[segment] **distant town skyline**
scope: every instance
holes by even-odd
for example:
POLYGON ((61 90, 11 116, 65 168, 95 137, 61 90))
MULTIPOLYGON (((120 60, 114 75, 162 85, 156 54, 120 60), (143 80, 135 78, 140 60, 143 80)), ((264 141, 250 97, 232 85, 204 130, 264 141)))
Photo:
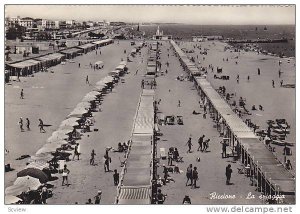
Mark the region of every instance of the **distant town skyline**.
POLYGON ((189 24, 212 25, 295 25, 295 5, 254 5, 252 6, 242 5, 160 5, 5 5, 5 17, 14 17, 18 16, 56 20, 99 21, 118 21, 140 23, 144 22, 161 23, 182 23, 189 24))

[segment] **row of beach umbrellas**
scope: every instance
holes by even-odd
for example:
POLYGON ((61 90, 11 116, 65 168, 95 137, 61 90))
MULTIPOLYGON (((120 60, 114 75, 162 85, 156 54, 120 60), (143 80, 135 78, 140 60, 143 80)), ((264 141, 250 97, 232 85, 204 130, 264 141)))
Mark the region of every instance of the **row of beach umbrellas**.
POLYGON ((84 115, 88 113, 91 107, 91 103, 101 96, 103 91, 107 88, 108 84, 111 84, 115 79, 111 76, 107 76, 102 79, 96 83, 94 90, 86 94, 83 98, 81 102, 77 104, 73 111, 68 115, 66 119, 62 121, 58 129, 52 133, 52 134, 47 140, 43 147, 38 150, 35 155, 31 156, 29 160, 29 164, 24 169, 17 173, 17 178, 12 186, 7 187, 5 190, 5 204, 14 204, 23 200, 17 196, 19 196, 24 192, 26 192, 34 190, 38 190, 43 184, 49 181, 49 174, 47 174, 45 170, 49 167, 49 163, 53 158, 52 152, 54 152, 59 148, 63 146, 68 144, 68 135, 74 131, 74 127, 79 126, 79 121, 84 115))

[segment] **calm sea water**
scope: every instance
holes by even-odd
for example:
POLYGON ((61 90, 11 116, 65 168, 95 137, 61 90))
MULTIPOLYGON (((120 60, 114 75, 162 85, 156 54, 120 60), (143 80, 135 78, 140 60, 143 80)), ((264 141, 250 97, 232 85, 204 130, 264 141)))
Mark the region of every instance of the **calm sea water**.
MULTIPOLYGON (((185 40, 191 40, 192 36, 207 35, 221 35, 225 38, 244 39, 255 39, 260 38, 279 39, 284 37, 288 39, 288 43, 263 44, 259 44, 261 47, 269 52, 277 53, 282 52, 287 56, 295 56, 295 25, 276 25, 268 26, 246 25, 195 25, 173 24, 161 24, 159 29, 163 31, 164 35, 171 34, 175 40, 177 38, 185 40), (267 30, 264 30, 266 26, 267 30)), ((146 37, 152 37, 155 33, 157 29, 157 25, 151 25, 147 26, 140 26, 140 30, 145 32, 146 37)))

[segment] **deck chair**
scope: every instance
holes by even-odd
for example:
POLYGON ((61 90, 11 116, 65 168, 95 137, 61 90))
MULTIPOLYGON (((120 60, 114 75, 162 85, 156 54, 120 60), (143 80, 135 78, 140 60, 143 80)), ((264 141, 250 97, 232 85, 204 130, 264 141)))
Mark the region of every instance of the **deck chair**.
POLYGON ((166 153, 166 149, 164 148, 160 148, 160 158, 162 159, 166 159, 167 157, 166 153))

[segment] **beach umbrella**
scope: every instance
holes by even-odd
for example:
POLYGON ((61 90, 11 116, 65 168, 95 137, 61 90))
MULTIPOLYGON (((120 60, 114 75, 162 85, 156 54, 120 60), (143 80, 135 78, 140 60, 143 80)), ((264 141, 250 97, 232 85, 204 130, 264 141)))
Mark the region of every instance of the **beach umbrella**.
POLYGON ((25 167, 28 168, 35 168, 41 170, 46 169, 44 168, 49 168, 49 163, 40 161, 38 162, 32 162, 25 167))
POLYGON ((6 195, 5 198, 5 203, 6 205, 11 204, 15 204, 21 201, 22 201, 22 199, 12 195, 6 195))
POLYGON ((5 195, 10 195, 17 196, 23 193, 23 192, 27 192, 29 190, 28 187, 27 187, 24 185, 14 185, 7 187, 5 190, 5 195))
POLYGON ((64 131, 60 129, 61 130, 58 130, 52 133, 52 134, 47 140, 47 142, 53 142, 63 140, 68 138, 67 134, 70 132, 66 133, 66 131, 64 131))
POLYGON ((92 91, 90 92, 86 95, 96 96, 100 96, 101 94, 101 93, 96 91, 92 91))
POLYGON ((62 120, 60 127, 68 126, 73 127, 73 126, 77 126, 79 125, 78 120, 79 120, 81 119, 77 118, 72 117, 67 119, 63 121, 62 120))
POLYGON ((49 178, 47 174, 41 170, 36 168, 27 168, 17 173, 17 177, 21 177, 28 176, 39 179, 40 183, 45 183, 50 180, 49 179, 49 178))
POLYGON ((44 144, 42 148, 39 149, 36 153, 37 155, 42 153, 57 152, 55 151, 59 148, 61 148, 61 146, 66 144, 69 142, 65 141, 55 141, 57 142, 48 143, 44 144))
POLYGON ((31 156, 29 160, 28 161, 29 163, 36 162, 46 163, 50 161, 54 158, 52 154, 50 153, 39 153, 41 154, 31 156))
POLYGON ((74 117, 82 117, 82 115, 88 113, 88 110, 84 108, 80 107, 76 107, 68 116, 67 118, 74 117))
POLYGON ((39 180, 40 179, 29 176, 25 176, 23 177, 19 177, 15 180, 14 185, 23 185, 29 188, 29 190, 36 190, 42 185, 39 180))
POLYGON ((88 95, 87 95, 81 100, 84 102, 90 102, 96 100, 96 96, 88 95))
POLYGON ((103 80, 103 79, 99 81, 96 83, 96 86, 106 86, 104 81, 103 80))
POLYGON ((105 78, 104 76, 103 82, 108 83, 113 82, 114 78, 110 76, 106 76, 105 78))
POLYGON ((77 104, 76 109, 77 107, 82 108, 89 109, 91 107, 91 103, 89 102, 81 102, 77 104))
POLYGON ((103 83, 103 85, 96 85, 94 89, 92 90, 102 92, 104 90, 106 90, 104 89, 108 86, 103 83))

